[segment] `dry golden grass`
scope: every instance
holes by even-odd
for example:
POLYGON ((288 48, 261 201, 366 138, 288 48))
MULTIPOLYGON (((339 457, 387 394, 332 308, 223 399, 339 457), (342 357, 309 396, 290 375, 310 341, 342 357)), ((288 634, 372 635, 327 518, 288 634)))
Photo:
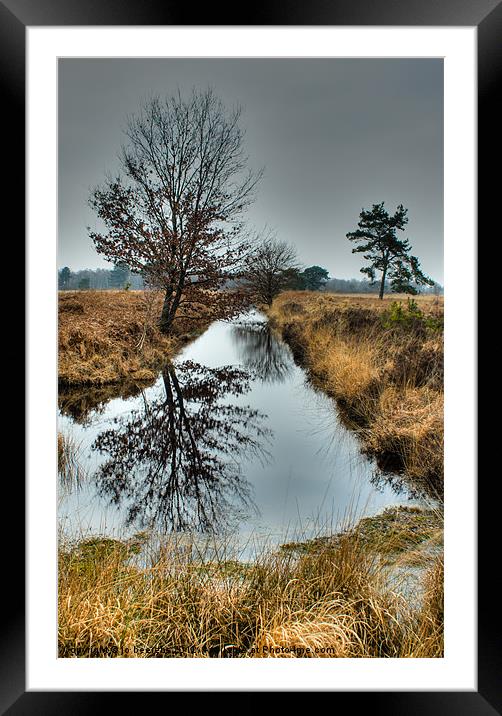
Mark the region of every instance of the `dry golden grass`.
POLYGON ((325 294, 309 292, 285 292, 275 300, 269 312, 270 319, 290 344, 297 360, 308 369, 314 382, 337 401, 342 418, 359 433, 365 450, 376 457, 381 467, 404 472, 408 476, 439 493, 442 489, 443 465, 443 347, 442 332, 443 298, 433 296, 414 296, 423 318, 403 323, 390 323, 383 315, 396 300, 407 306, 407 296, 391 295, 381 301, 372 296, 325 294))
POLYGON ((182 319, 177 322, 176 329, 171 336, 163 336, 157 328, 157 319, 161 312, 162 296, 158 292, 135 291, 104 291, 65 291, 59 293, 59 381, 62 386, 77 385, 101 386, 115 383, 152 381, 158 368, 178 351, 183 342, 207 324, 201 311, 201 320, 197 323, 184 324, 182 319))
POLYGON ((59 551, 59 657, 142 657, 171 656, 199 658, 228 656, 254 658, 281 657, 328 657, 332 658, 442 656, 442 612, 440 608, 440 574, 438 569, 429 576, 424 602, 412 610, 386 583, 376 554, 363 545, 356 532, 300 554, 290 550, 262 553, 251 563, 196 559, 173 547, 152 553, 147 566, 133 565, 134 544, 96 538, 59 551))
POLYGON ((433 565, 425 574, 423 579, 425 588, 425 592, 421 608, 412 618, 413 622, 409 632, 409 641, 403 642, 403 656, 414 658, 443 657, 444 653, 444 558, 442 553, 436 559, 433 565))
POLYGON ((435 482, 443 477, 444 431, 443 419, 444 399, 442 393, 425 388, 405 387, 401 389, 392 386, 384 389, 380 397, 376 417, 364 435, 368 452, 375 454, 398 454, 402 460, 408 476, 416 481, 425 480, 435 482))

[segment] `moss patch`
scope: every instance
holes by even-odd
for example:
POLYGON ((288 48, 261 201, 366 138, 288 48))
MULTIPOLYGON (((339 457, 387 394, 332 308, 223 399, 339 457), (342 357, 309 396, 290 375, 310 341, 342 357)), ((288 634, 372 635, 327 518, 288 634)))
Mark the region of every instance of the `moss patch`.
POLYGON ((322 549, 338 548, 341 539, 348 539, 358 543, 368 551, 380 556, 387 562, 392 562, 404 553, 415 550, 421 544, 431 540, 437 545, 442 544, 442 518, 440 512, 430 509, 422 509, 417 507, 399 506, 388 508, 378 515, 361 519, 355 527, 345 532, 332 536, 321 537, 303 542, 292 542, 281 545, 280 549, 284 551, 292 551, 299 554, 310 554, 322 549))

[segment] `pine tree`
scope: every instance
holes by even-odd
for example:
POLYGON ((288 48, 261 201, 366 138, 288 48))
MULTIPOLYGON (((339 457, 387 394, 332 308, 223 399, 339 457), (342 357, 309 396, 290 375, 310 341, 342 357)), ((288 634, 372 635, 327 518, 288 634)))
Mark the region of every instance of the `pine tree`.
POLYGON ((365 259, 371 263, 359 270, 368 276, 371 283, 375 283, 377 271, 381 272, 379 298, 383 298, 386 284, 386 280, 390 280, 391 291, 414 294, 418 292, 414 284, 423 285, 432 285, 433 281, 421 271, 419 261, 417 257, 410 255, 411 247, 408 239, 399 239, 396 231, 403 231, 405 226, 408 222, 407 211, 401 203, 392 217, 386 210, 383 202, 379 204, 373 204, 371 210, 361 210, 357 231, 346 233, 347 238, 351 241, 363 243, 352 249, 352 253, 363 253, 365 259))
POLYGON ((129 267, 126 262, 120 261, 115 264, 113 269, 110 273, 109 279, 109 283, 110 287, 114 288, 123 289, 129 280, 130 278, 130 271, 129 267))
POLYGON ((303 269, 302 275, 306 290, 318 291, 324 288, 329 276, 328 270, 316 265, 303 269))
POLYGON ((69 267, 66 266, 59 270, 58 277, 59 290, 63 290, 68 288, 71 276, 71 271, 69 267))

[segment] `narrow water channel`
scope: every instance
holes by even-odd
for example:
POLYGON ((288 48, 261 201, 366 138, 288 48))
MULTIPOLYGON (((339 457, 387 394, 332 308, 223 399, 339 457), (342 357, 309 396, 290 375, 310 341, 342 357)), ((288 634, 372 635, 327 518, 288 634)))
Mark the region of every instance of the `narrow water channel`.
POLYGON ((331 533, 365 515, 374 514, 389 505, 418 503, 401 484, 399 491, 380 476, 374 463, 361 455, 356 437, 339 422, 333 401, 310 385, 304 371, 294 363, 289 347, 271 330, 264 316, 253 311, 232 322, 216 322, 162 371, 154 385, 130 398, 114 398, 100 408, 85 414, 85 418, 60 412, 58 429, 77 443, 82 474, 71 484, 59 485, 59 515, 62 532, 70 536, 97 534, 124 538, 147 529, 159 534, 173 533, 230 536, 241 545, 264 541, 273 544, 331 533))

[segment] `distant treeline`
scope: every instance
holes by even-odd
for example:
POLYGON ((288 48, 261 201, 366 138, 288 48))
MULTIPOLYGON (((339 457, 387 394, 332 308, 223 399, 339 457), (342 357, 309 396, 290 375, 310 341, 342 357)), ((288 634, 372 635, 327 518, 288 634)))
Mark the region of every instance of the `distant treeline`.
MULTIPOLYGON (((116 289, 121 290, 127 289, 140 290, 144 288, 143 276, 130 271, 127 266, 120 265, 110 269, 87 269, 72 271, 68 266, 58 270, 58 286, 60 290, 116 289)), ((372 285, 368 280, 329 278, 321 285, 320 290, 337 293, 359 293, 378 294, 379 288, 378 282, 372 285)), ((431 294, 443 294, 443 287, 436 282, 433 286, 418 286, 420 293, 431 294)), ((236 286, 237 282, 228 282, 227 287, 236 286)), ((295 289, 300 290, 304 287, 294 285, 295 289)), ((312 290, 314 286, 307 286, 312 290)), ((390 287, 385 288, 389 291, 390 287)))
MULTIPOLYGON (((324 290, 329 292, 340 293, 358 293, 379 294, 379 282, 372 284, 367 280, 353 279, 347 279, 329 278, 326 283, 324 290)), ((415 285, 420 294, 434 294, 441 295, 444 291, 443 286, 437 283, 432 286, 415 285)), ((385 291, 391 292, 391 287, 386 282, 385 291)))
POLYGON ((111 269, 85 269, 76 271, 72 271, 69 267, 64 267, 58 271, 58 289, 63 290, 109 289, 115 289, 119 290, 128 289, 144 289, 144 284, 143 277, 130 271, 128 267, 123 265, 118 265, 111 269))

